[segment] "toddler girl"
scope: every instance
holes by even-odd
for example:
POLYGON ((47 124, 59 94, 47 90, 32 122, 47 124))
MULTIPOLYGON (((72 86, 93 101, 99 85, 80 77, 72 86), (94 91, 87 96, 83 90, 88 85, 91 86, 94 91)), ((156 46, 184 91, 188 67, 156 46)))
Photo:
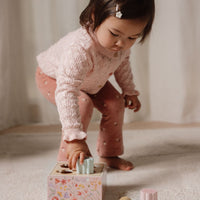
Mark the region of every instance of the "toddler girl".
POLYGON ((133 164, 119 157, 123 152, 123 146, 122 129, 124 113, 124 108, 127 107, 135 112, 139 110, 141 105, 138 99, 139 92, 135 88, 129 60, 131 46, 135 43, 138 38, 142 43, 150 31, 152 26, 154 15, 154 0, 90 0, 89 4, 80 16, 80 20, 81 28, 75 31, 70 33, 37 57, 39 65, 37 69, 36 76, 37 85, 42 94, 51 102, 57 106, 62 126, 62 137, 57 161, 68 161, 69 168, 74 168, 79 157, 82 164, 85 157, 92 156, 86 142, 88 125, 90 121, 94 107, 98 109, 102 114, 99 136, 98 135, 97 150, 101 161, 106 162, 108 166, 119 169, 125 170, 129 170, 133 168, 133 164), (122 90, 122 95, 117 91, 108 80, 111 75, 114 75, 117 82, 122 90))

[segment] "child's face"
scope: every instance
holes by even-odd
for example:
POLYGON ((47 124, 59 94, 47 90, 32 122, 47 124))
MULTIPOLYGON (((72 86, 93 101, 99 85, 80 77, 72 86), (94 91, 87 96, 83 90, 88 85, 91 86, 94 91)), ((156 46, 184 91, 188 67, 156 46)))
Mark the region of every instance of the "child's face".
POLYGON ((111 16, 110 16, 99 26, 96 28, 95 32, 99 43, 103 47, 113 51, 127 50, 128 49, 135 43, 136 39, 140 36, 144 29, 146 25, 146 21, 134 20, 121 19, 111 16))

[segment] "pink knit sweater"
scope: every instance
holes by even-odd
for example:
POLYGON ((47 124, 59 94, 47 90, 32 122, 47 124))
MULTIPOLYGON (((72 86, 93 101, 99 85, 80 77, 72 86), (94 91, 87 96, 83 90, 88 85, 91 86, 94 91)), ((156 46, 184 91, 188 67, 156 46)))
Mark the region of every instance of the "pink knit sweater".
POLYGON ((130 50, 126 51, 114 52, 104 48, 99 44, 94 33, 92 31, 88 31, 82 27, 77 30, 70 33, 60 40, 46 51, 41 53, 37 58, 40 67, 44 73, 51 77, 56 79, 57 83, 57 88, 55 94, 55 98, 60 119, 62 125, 62 129, 64 140, 71 141, 75 139, 82 139, 86 138, 86 133, 82 131, 82 127, 81 122, 78 103, 79 90, 85 91, 86 93, 93 94, 97 93, 104 85, 113 73, 117 82, 121 88, 124 95, 138 95, 138 91, 136 91, 130 66, 129 59, 130 50))

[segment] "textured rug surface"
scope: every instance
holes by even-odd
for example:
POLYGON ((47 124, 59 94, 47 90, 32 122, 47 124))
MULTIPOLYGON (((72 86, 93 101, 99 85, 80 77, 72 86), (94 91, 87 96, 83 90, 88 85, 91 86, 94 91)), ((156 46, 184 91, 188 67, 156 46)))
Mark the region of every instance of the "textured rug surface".
MULTIPOLYGON (((108 169, 107 178, 107 185, 106 194, 103 200, 117 200, 123 196, 127 196, 135 200, 139 200, 139 191, 144 188, 150 188, 158 190, 158 200, 200 200, 200 127, 195 127, 183 128, 179 127, 177 128, 141 129, 135 130, 124 130, 124 137, 125 152, 122 157, 133 162, 135 166, 134 170, 126 172, 112 169, 108 169)), ((60 135, 59 131, 49 130, 48 131, 42 130, 41 132, 36 129, 30 130, 27 133, 23 131, 17 131, 14 130, 9 133, 0 134, 0 200, 47 200, 47 176, 55 165, 57 152, 59 145, 60 135)), ((88 143, 96 162, 98 161, 95 144, 98 131, 93 130, 88 132, 88 143)))

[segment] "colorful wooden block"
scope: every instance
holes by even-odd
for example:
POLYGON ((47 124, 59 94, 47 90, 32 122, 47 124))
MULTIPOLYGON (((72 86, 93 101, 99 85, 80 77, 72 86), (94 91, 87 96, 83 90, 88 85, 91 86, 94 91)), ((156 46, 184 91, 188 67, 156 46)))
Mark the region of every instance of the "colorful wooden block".
POLYGON ((78 174, 77 171, 73 171, 69 169, 67 165, 64 163, 57 163, 56 165, 48 177, 48 200, 101 200, 103 199, 103 195, 105 191, 106 177, 106 166, 102 163, 95 163, 94 166, 94 173, 92 174, 78 174))
POLYGON ((90 157, 85 159, 84 158, 84 162, 81 166, 79 159, 78 162, 76 164, 76 170, 78 174, 93 174, 94 172, 94 158, 90 157))

